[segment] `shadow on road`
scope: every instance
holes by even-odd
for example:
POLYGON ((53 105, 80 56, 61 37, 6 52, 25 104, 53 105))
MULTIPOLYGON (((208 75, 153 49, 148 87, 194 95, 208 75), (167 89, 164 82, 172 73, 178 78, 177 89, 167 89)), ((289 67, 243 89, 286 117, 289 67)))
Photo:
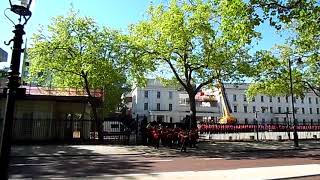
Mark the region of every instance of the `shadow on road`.
MULTIPOLYGON (((122 174, 152 173, 157 164, 154 159, 160 159, 183 158, 187 157, 199 159, 204 158, 216 158, 228 160, 243 160, 283 159, 300 158, 312 160, 320 160, 320 146, 318 141, 312 142, 301 142, 301 149, 294 149, 291 142, 203 142, 198 144, 198 148, 189 148, 187 153, 180 152, 178 147, 174 148, 162 147, 158 149, 148 146, 122 146, 100 145, 96 146, 90 145, 89 146, 83 145, 76 146, 68 145, 60 146, 56 145, 38 146, 14 146, 12 154, 10 172, 12 178, 42 178, 44 179, 52 177, 58 178, 97 177, 102 177, 107 174, 117 175, 122 174)), ((107 179, 113 179, 109 175, 107 179)), ((129 176, 124 179, 131 179, 129 176)))
POLYGON ((59 178, 78 177, 103 176, 103 174, 118 174, 141 173, 149 173, 149 170, 152 166, 152 162, 146 162, 138 161, 130 157, 129 155, 120 157, 112 155, 102 155, 89 150, 82 149, 69 146, 32 146, 32 148, 23 148, 26 146, 18 146, 14 148, 11 159, 11 165, 9 171, 11 178, 48 178, 52 177, 59 178), (30 157, 26 151, 33 151, 30 157))
POLYGON ((219 158, 236 160, 247 159, 284 158, 309 158, 317 160, 320 160, 320 155, 310 153, 310 151, 320 151, 320 143, 312 141, 313 142, 301 142, 300 148, 296 149, 293 147, 292 142, 276 142, 268 141, 266 142, 203 142, 198 144, 198 148, 188 148, 188 152, 184 153, 180 152, 178 148, 171 149, 166 147, 160 147, 159 151, 154 149, 154 148, 146 146, 128 146, 127 148, 132 151, 139 152, 143 152, 145 156, 168 157, 184 157, 207 158, 219 158))

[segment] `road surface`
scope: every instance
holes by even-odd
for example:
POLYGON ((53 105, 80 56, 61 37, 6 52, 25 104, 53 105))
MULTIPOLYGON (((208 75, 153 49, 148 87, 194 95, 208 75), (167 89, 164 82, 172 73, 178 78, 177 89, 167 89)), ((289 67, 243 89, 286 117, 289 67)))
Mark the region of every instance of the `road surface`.
POLYGON ((245 168, 271 167, 280 166, 305 165, 318 165, 320 161, 320 149, 288 150, 276 150, 276 149, 241 151, 228 151, 224 152, 222 148, 218 151, 214 151, 205 149, 192 149, 187 153, 174 152, 177 154, 163 153, 172 150, 165 148, 160 148, 160 150, 155 150, 150 147, 144 147, 144 151, 150 149, 150 152, 132 151, 129 153, 116 153, 119 152, 124 152, 121 146, 118 151, 113 147, 114 152, 108 151, 99 151, 92 153, 96 149, 106 149, 107 146, 80 146, 66 146, 58 149, 56 153, 51 152, 47 153, 22 154, 14 152, 11 159, 10 170, 10 178, 77 178, 102 177, 115 175, 138 174, 144 174, 170 172, 208 171, 240 169, 245 168))

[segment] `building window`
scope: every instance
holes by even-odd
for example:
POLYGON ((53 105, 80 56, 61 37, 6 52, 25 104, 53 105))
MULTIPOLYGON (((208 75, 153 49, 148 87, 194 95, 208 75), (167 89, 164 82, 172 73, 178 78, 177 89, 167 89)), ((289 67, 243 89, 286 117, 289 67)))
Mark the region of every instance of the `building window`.
POLYGON ((252 100, 252 102, 255 102, 255 97, 253 97, 252 100))
POLYGON ((302 110, 302 114, 305 114, 305 109, 304 108, 300 109, 302 110))
POLYGON ((310 122, 311 124, 312 126, 313 124, 313 120, 312 118, 310 122))
POLYGON ((255 114, 256 110, 256 106, 253 106, 253 111, 255 114))
POLYGON ((307 98, 309 99, 309 104, 311 104, 312 103, 311 98, 312 97, 307 98))
POLYGON ((316 104, 320 103, 318 102, 318 98, 316 98, 316 104))
POLYGON ((286 107, 286 113, 289 113, 289 107, 286 107))
POLYGON ((233 95, 233 101, 237 101, 237 99, 236 95, 233 95))
POLYGON ((173 121, 173 118, 171 116, 170 118, 170 123, 174 122, 173 121))
POLYGON ((249 119, 245 118, 245 124, 248 124, 248 120, 249 119))
POLYGON ((304 104, 304 100, 305 99, 301 98, 301 103, 304 104))
POLYGON ((281 101, 281 98, 280 97, 276 98, 278 99, 278 103, 282 102, 281 101))
POLYGON ((144 110, 148 110, 148 103, 144 103, 144 110))
POLYGON ((234 106, 234 112, 237 112, 237 106, 234 106))
POLYGON ((160 103, 157 103, 157 111, 160 111, 160 103))
POLYGON ((144 91, 144 97, 147 98, 148 98, 148 91, 144 91))
POLYGON ((173 94, 170 90, 169 92, 169 99, 172 99, 173 98, 173 94))
POLYGON ((264 102, 264 96, 261 96, 261 102, 264 102))
POLYGON ((246 102, 247 100, 247 99, 246 95, 243 95, 243 101, 246 102))
MULTIPOLYGON (((33 118, 33 112, 25 112, 27 113, 23 113, 22 117, 23 116, 22 118, 25 120, 32 120, 33 118)), ((74 114, 67 114, 67 118, 70 119, 72 119, 73 115, 74 114)))
POLYGON ((157 98, 160 99, 160 91, 158 91, 157 94, 157 98))
POLYGON ((320 114, 320 111, 318 107, 316 111, 317 111, 317 114, 320 114))
POLYGON ((273 113, 273 107, 270 107, 270 112, 273 113))
POLYGON ((278 113, 281 113, 281 107, 278 107, 278 113))
POLYGON ((262 123, 264 126, 265 122, 265 119, 263 117, 262 119, 262 123))
POLYGON ((273 124, 273 119, 271 118, 270 120, 270 124, 273 124))
POLYGON ((279 124, 279 118, 277 116, 275 119, 275 123, 278 124, 279 124))
POLYGON ((286 102, 287 104, 288 102, 288 96, 285 96, 286 102))
POLYGON ((244 106, 244 112, 247 113, 247 106, 244 106))
POLYGON ((306 121, 307 120, 303 119, 303 125, 305 125, 306 121))
POLYGON ((269 97, 269 102, 272 102, 272 96, 269 97))
POLYGON ((111 128, 113 129, 114 128, 119 128, 119 124, 111 124, 111 128))
POLYGON ((169 111, 172 111, 172 104, 169 104, 169 111))
POLYGON ((311 115, 312 113, 312 108, 309 108, 309 111, 311 115))

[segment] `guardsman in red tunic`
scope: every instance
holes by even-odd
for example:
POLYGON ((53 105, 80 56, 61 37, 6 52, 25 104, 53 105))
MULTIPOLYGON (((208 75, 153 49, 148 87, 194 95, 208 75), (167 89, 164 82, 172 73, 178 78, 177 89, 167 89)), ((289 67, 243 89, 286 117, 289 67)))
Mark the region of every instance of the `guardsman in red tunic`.
POLYGON ((167 135, 166 139, 167 141, 167 145, 171 148, 172 148, 173 138, 173 133, 174 133, 172 129, 169 129, 167 135))
POLYGON ((179 144, 179 129, 178 128, 174 128, 173 133, 173 135, 172 140, 174 145, 179 144))
POLYGON ((162 128, 160 136, 161 142, 163 146, 166 146, 167 144, 167 133, 168 135, 167 128, 165 127, 163 128, 162 128))
POLYGON ((191 148, 194 147, 196 147, 196 144, 199 137, 198 135, 198 131, 195 129, 191 129, 189 132, 189 143, 191 148))
POLYGON ((152 130, 152 134, 153 144, 156 149, 158 149, 159 148, 160 134, 158 129, 154 128, 153 132, 152 130))
POLYGON ((184 130, 182 130, 181 132, 180 130, 179 137, 181 145, 181 150, 179 151, 183 152, 182 151, 186 152, 187 150, 186 151, 188 141, 188 137, 189 137, 187 132, 184 130))

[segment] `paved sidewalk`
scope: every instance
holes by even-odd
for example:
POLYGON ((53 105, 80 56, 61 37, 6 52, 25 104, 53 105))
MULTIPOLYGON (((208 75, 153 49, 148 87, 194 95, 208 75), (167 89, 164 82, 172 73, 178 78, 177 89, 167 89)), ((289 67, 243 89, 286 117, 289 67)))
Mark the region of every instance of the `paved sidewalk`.
MULTIPOLYGON (((203 171, 192 171, 170 172, 153 173, 143 174, 131 174, 115 175, 111 175, 87 176, 80 179, 99 179, 122 180, 126 180, 130 179, 135 180, 192 180, 198 179, 207 180, 205 179, 212 180, 265 180, 282 179, 299 178, 299 177, 303 179, 308 177, 312 179, 320 179, 320 164, 311 164, 307 165, 280 166, 269 167, 246 168, 227 170, 203 171)), ((61 178, 57 178, 53 176, 45 176, 41 178, 50 179, 79 179, 79 177, 61 178)), ((13 179, 19 179, 17 176, 13 179)))
POLYGON ((317 178, 316 176, 319 175, 318 178, 320 177, 320 164, 311 164, 309 165, 281 166, 269 167, 251 168, 247 168, 228 170, 204 171, 195 171, 173 172, 158 173, 144 174, 138 174, 116 175, 108 175, 96 177, 86 177, 89 178, 93 178, 119 180, 135 179, 138 180, 182 180, 180 179, 187 180, 204 179, 213 180, 265 180, 289 178, 300 177, 306 177, 311 176, 317 178))
POLYGON ((203 142, 198 144, 198 148, 188 148, 188 153, 181 153, 179 148, 175 148, 171 149, 166 147, 160 147, 159 149, 155 149, 149 146, 138 146, 130 145, 132 146, 110 145, 41 145, 19 146, 13 146, 12 151, 12 156, 79 156, 102 155, 144 155, 149 156, 170 157, 193 156, 199 156, 204 157, 212 155, 221 155, 231 153, 254 152, 258 152, 265 151, 269 152, 282 151, 299 151, 319 149, 320 151, 320 141, 299 141, 300 146, 299 148, 295 148, 292 141, 286 141, 280 142, 276 141, 256 142, 203 142))
POLYGON ((114 179, 118 180, 127 179, 158 179, 162 180, 167 179, 184 179, 188 180, 203 179, 250 179, 271 179, 288 178, 306 176, 313 176, 309 178, 320 179, 320 145, 319 141, 300 141, 300 149, 293 148, 293 142, 284 142, 269 141, 265 142, 203 142, 198 144, 198 148, 189 148, 187 153, 181 153, 177 147, 172 149, 161 146, 159 150, 149 146, 127 146, 105 145, 45 145, 15 146, 12 148, 11 177, 15 179, 35 178, 52 179, 56 178, 65 179, 76 179, 80 178, 89 179, 114 179))

